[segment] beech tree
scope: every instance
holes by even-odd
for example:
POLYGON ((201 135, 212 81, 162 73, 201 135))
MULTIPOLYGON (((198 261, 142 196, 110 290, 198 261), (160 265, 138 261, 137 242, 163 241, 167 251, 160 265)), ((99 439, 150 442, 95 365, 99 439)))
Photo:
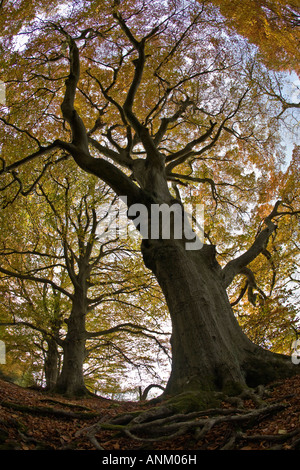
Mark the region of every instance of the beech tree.
MULTIPOLYGON (((16 202, 13 207, 20 220, 15 225, 16 232, 6 238, 3 234, 0 252, 0 271, 4 292, 6 311, 8 321, 0 323, 19 327, 23 336, 25 327, 34 332, 39 332, 42 337, 41 341, 35 340, 36 349, 43 351, 45 376, 47 388, 67 395, 82 395, 87 393, 85 377, 89 352, 102 348, 118 349, 122 353, 123 345, 113 335, 119 333, 127 336, 144 337, 166 352, 166 347, 162 346, 146 309, 142 309, 143 319, 138 309, 138 302, 129 302, 121 308, 123 298, 145 289, 147 295, 155 295, 157 288, 151 277, 135 266, 140 263, 138 257, 115 230, 114 236, 106 236, 118 215, 117 208, 113 210, 113 198, 106 186, 97 184, 99 180, 84 175, 79 180, 74 177, 74 166, 66 165, 63 178, 57 179, 54 172, 49 172, 47 180, 39 184, 19 208, 16 202), (126 307, 136 312, 134 317, 129 317, 126 307), (117 302, 119 312, 114 312, 112 302, 117 302), (36 220, 36 207, 40 216, 36 220), (88 322, 92 315, 94 321, 88 322), (95 343, 98 337, 100 345, 95 343)), ((98 367, 104 370, 108 367, 102 352, 98 367)), ((131 352, 127 352, 128 361, 134 362, 134 348, 131 344, 131 352)), ((115 360, 110 357, 110 370, 117 369, 115 360)), ((127 356, 124 349, 122 360, 127 356)))
MULTIPOLYGON (((128 203, 128 216, 134 220, 143 237, 141 248, 145 265, 154 273, 166 299, 172 324, 172 369, 166 389, 166 394, 176 394, 190 389, 225 390, 255 385, 295 371, 290 358, 274 354, 253 343, 242 330, 232 310, 227 291, 237 275, 250 273, 249 265, 263 253, 277 228, 277 219, 284 217, 296 217, 299 212, 299 198, 281 200, 277 177, 282 158, 279 146, 279 126, 268 105, 266 96, 258 92, 251 79, 251 71, 257 57, 249 42, 224 27, 224 19, 215 7, 203 2, 187 1, 153 2, 129 1, 64 3, 51 12, 42 9, 24 22, 18 37, 25 37, 24 42, 15 46, 14 51, 2 51, 8 65, 2 76, 7 86, 7 100, 2 119, 2 194, 6 195, 5 205, 21 194, 27 194, 47 172, 48 168, 71 156, 80 169, 101 179, 128 203), (155 225, 152 208, 163 205, 182 214, 175 221, 186 221, 182 198, 188 194, 194 202, 205 201, 207 214, 215 223, 204 230, 205 244, 187 223, 175 226, 168 219, 169 238, 164 238, 164 226, 159 226, 159 237, 153 236, 155 225), (212 243, 217 228, 220 221, 219 247, 212 243), (137 209, 146 209, 145 219, 135 218, 137 209), (238 238, 239 244, 234 242, 234 231, 243 232, 238 238), (224 212, 217 219, 214 214, 221 206, 224 212), (227 251, 226 256, 218 256, 222 245, 227 251), (259 225, 252 225, 260 216, 259 225), (149 230, 145 237, 145 225, 149 230)), ((16 13, 9 4, 2 8, 11 22, 16 13)))
POLYGON ((2 276, 0 285, 1 295, 1 305, 0 324, 2 332, 2 337, 7 346, 7 361, 10 365, 8 369, 13 377, 16 361, 18 360, 18 374, 21 378, 26 370, 30 373, 31 384, 43 383, 47 390, 53 389, 57 381, 61 363, 61 354, 56 338, 58 338, 64 324, 64 319, 69 311, 64 309, 63 301, 57 293, 46 285, 37 285, 32 289, 32 284, 12 276, 2 276))

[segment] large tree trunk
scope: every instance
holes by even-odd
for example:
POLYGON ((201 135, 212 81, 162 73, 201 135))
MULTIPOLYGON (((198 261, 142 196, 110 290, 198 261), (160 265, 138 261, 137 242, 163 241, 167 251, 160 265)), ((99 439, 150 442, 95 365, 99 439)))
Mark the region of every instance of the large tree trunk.
POLYGON ((61 372, 57 382, 56 389, 57 392, 70 396, 79 396, 84 395, 88 392, 85 386, 83 371, 83 366, 85 358, 86 331, 85 330, 85 320, 87 308, 86 303, 86 297, 80 288, 74 297, 72 310, 69 318, 67 321, 68 329, 66 337, 63 344, 63 364, 61 372))
POLYGON ((263 350, 252 343, 242 331, 233 313, 222 277, 222 271, 215 258, 215 248, 205 244, 201 250, 186 250, 181 240, 144 240, 142 244, 142 250, 146 266, 154 272, 166 298, 172 322, 172 371, 165 392, 171 395, 194 389, 211 390, 221 390, 233 392, 247 385, 253 386, 274 379, 279 368, 288 374, 291 368, 291 361, 263 350))

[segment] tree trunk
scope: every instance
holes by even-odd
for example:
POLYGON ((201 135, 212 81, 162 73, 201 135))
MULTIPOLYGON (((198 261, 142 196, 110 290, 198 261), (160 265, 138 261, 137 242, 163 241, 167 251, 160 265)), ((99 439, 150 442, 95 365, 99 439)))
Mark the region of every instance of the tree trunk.
POLYGON ((166 394, 173 395, 189 390, 219 390, 234 392, 248 385, 253 386, 275 379, 278 368, 287 373, 291 370, 291 362, 278 355, 275 362, 275 355, 256 346, 248 339, 241 329, 232 311, 222 277, 222 271, 215 257, 215 248, 205 244, 201 250, 186 250, 183 242, 179 240, 143 240, 142 251, 146 266, 153 271, 161 287, 166 299, 172 322, 172 371, 166 389, 166 394))
POLYGON ((68 334, 63 347, 64 355, 62 370, 56 385, 56 391, 67 396, 78 396, 85 395, 87 392, 84 381, 83 370, 83 366, 85 355, 85 340, 73 339, 69 336, 68 334))
POLYGON ((68 329, 66 337, 63 344, 63 364, 61 372, 57 382, 56 389, 57 392, 70 396, 81 396, 86 394, 87 390, 85 386, 83 371, 83 366, 85 358, 86 330, 85 332, 85 320, 87 308, 86 303, 86 297, 80 288, 79 288, 74 297, 72 309, 69 319, 67 321, 68 329))
POLYGON ((57 381, 59 370, 59 354, 56 341, 52 338, 46 339, 48 347, 47 354, 45 360, 44 368, 46 384, 46 390, 52 390, 55 388, 57 381))

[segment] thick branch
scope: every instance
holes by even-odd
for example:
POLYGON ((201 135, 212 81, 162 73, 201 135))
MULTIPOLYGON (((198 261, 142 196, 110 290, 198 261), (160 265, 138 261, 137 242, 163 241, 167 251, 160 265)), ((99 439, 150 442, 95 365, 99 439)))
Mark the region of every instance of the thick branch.
POLYGON ((147 38, 154 34, 158 30, 156 28, 146 37, 139 41, 135 39, 125 22, 119 13, 115 13, 114 16, 119 23, 123 31, 138 53, 138 58, 133 61, 135 68, 134 76, 123 106, 123 110, 127 120, 136 132, 142 143, 147 154, 147 159, 154 163, 158 163, 159 167, 163 163, 162 158, 146 126, 142 125, 133 111, 133 106, 135 97, 142 79, 146 59, 145 54, 145 43, 147 38))
POLYGON ((114 161, 114 162, 123 166, 127 168, 131 168, 132 164, 132 160, 128 157, 128 153, 125 150, 119 153, 102 145, 96 140, 90 137, 89 136, 89 140, 90 144, 102 154, 107 157, 114 161))
MULTIPOLYGON (((98 177, 108 184, 119 196, 127 196, 130 204, 136 202, 140 197, 140 191, 130 178, 125 175, 122 171, 109 162, 103 159, 94 158, 90 156, 88 145, 89 143, 88 135, 83 122, 74 107, 74 103, 77 85, 80 75, 80 70, 79 51, 74 39, 67 35, 70 51, 70 73, 66 83, 66 89, 64 99, 61 108, 64 118, 70 125, 72 132, 72 143, 60 142, 60 146, 70 152, 76 162, 83 170, 92 174, 98 177)), ((103 148, 98 146, 98 150, 103 152, 103 148)), ((95 141, 92 142, 95 146, 95 141)), ((105 154, 107 156, 107 149, 105 154)))
MULTIPOLYGON (((250 303, 254 306, 256 305, 257 295, 259 294, 254 293, 254 289, 258 291, 264 300, 266 296, 262 290, 258 287, 253 273, 250 268, 246 267, 243 267, 240 272, 239 274, 244 274, 247 278, 246 289, 248 289, 248 299, 250 303)), ((238 302, 234 302, 234 306, 236 303, 238 302)))
POLYGON ((85 126, 82 120, 74 108, 74 103, 77 86, 80 76, 80 69, 79 50, 74 40, 69 35, 68 37, 70 56, 70 73, 68 78, 66 81, 66 89, 64 99, 61 108, 64 119, 70 124, 73 139, 72 141, 75 146, 88 154, 88 138, 85 126))
POLYGON ((265 223, 267 227, 259 233, 255 240, 249 249, 241 255, 235 259, 229 261, 223 269, 223 277, 226 288, 230 285, 236 275, 240 273, 242 269, 250 263, 260 254, 261 254, 266 247, 270 236, 274 231, 276 229, 276 225, 272 222, 272 218, 273 218, 279 214, 278 208, 282 201, 277 201, 270 215, 265 219, 265 223))

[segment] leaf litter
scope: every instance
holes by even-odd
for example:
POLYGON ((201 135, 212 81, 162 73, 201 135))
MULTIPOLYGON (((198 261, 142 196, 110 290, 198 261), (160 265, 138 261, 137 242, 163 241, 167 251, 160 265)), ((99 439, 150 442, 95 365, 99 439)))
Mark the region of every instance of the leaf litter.
POLYGON ((172 450, 300 450, 300 374, 272 384, 267 387, 262 405, 250 398, 244 400, 242 409, 225 400, 219 409, 173 416, 152 415, 153 404, 148 401, 135 402, 110 400, 96 396, 78 399, 71 399, 37 390, 23 388, 15 384, 0 379, 0 450, 103 450, 108 451, 119 450, 172 450), (170 436, 161 434, 163 427, 170 432, 170 436), (127 423, 131 426, 123 426, 127 423))

